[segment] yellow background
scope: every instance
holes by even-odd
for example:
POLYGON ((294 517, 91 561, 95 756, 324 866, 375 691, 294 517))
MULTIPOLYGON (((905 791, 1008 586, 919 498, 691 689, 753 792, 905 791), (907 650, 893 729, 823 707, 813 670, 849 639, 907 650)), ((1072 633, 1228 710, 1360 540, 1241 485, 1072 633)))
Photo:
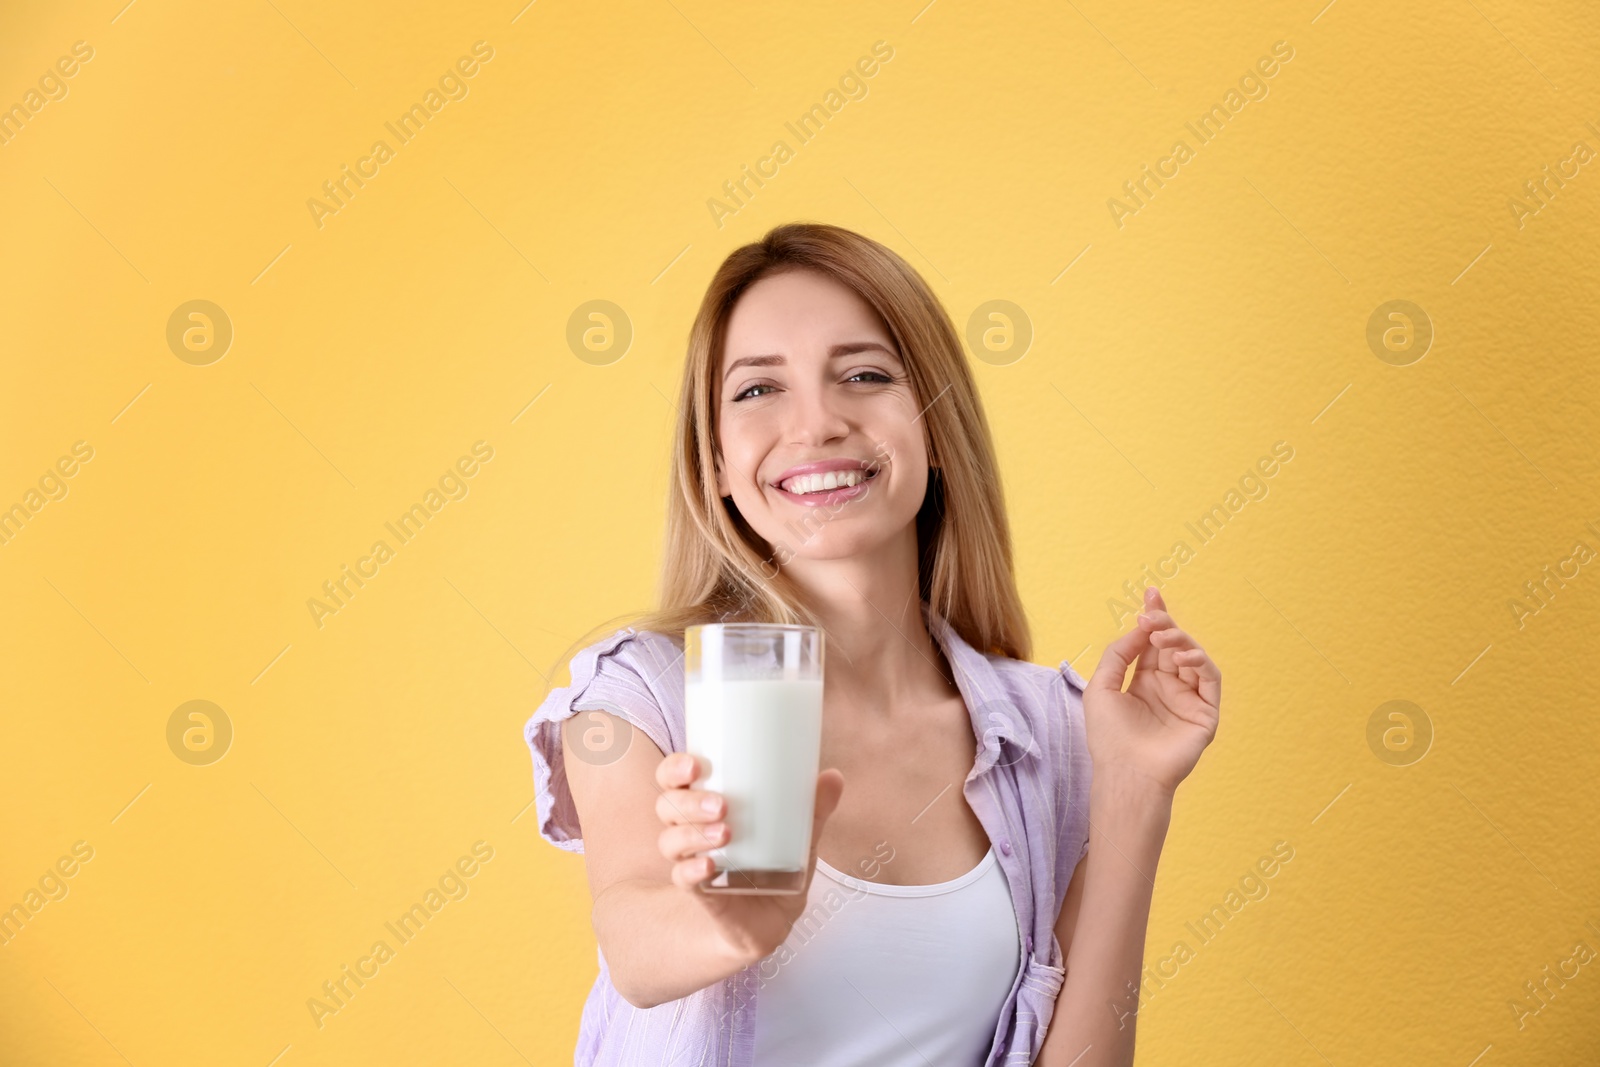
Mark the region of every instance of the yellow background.
POLYGON ((595 960, 582 862, 537 837, 524 725, 557 653, 605 617, 650 605, 659 564, 667 449, 687 328, 709 275, 726 252, 788 219, 828 220, 885 241, 927 276, 961 328, 986 300, 1015 302, 1035 333, 1022 359, 973 362, 999 449, 1038 662, 1090 669, 1119 629, 1108 603, 1281 440, 1295 455, 1165 587, 1169 604, 1225 671, 1222 729, 1179 797, 1158 880, 1145 957, 1153 966, 1281 840, 1295 855, 1142 1009, 1140 1063, 1509 1065, 1589 1062, 1600 1046, 1600 960, 1519 1025, 1510 1003, 1582 943, 1600 951, 1595 665, 1600 564, 1592 562, 1521 626, 1508 603, 1582 542, 1600 550, 1595 412, 1600 163, 1592 162, 1520 228, 1509 201, 1581 142, 1600 150, 1600 15, 1583 3, 1140 5, 829 4, 770 10, 700 1, 328 7, 292 0, 234 5, 9 4, 0 15, 0 103, 16 102, 80 39, 95 54, 0 152, 4 220, 0 507, 19 503, 80 439, 95 453, 0 551, 6 721, 0 907, 19 902, 78 840, 95 853, 0 951, 5 1064, 568 1063, 595 960), (494 857, 338 1014, 316 1025, 306 1004, 480 840, 494 857), (320 229, 306 205, 480 39, 494 57, 320 229), (481 439, 494 458, 336 614, 316 623, 306 605, 481 439), (168 317, 194 298, 219 304, 235 330, 223 359, 197 367, 167 347, 168 317), (1396 367, 1367 345, 1368 317, 1398 298, 1422 307, 1436 334, 1423 359, 1396 367), (167 746, 168 719, 191 699, 223 708, 235 736, 221 761, 191 766, 167 746), (1434 732, 1424 759, 1398 767, 1368 747, 1368 720, 1390 699, 1418 704, 1434 732), (565 338, 574 309, 612 300, 632 323, 632 346, 606 366, 580 360, 565 338), (881 39, 894 54, 810 144, 784 130, 881 39), (1184 132, 1282 39, 1295 53, 1209 145, 1184 132), (1195 156, 1119 229, 1106 203, 1181 137, 1195 156), (781 138, 795 156, 719 229, 706 203, 781 138))

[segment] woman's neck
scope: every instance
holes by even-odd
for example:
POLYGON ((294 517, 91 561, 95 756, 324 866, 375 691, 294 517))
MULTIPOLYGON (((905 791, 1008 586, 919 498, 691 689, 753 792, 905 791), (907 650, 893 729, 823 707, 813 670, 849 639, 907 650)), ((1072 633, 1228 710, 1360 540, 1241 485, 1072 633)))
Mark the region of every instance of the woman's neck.
POLYGON ((863 707, 885 710, 956 692, 940 648, 928 632, 921 609, 914 530, 909 537, 884 546, 870 558, 858 556, 832 560, 794 559, 784 569, 803 590, 808 603, 820 618, 826 634, 827 673, 832 683, 863 707))

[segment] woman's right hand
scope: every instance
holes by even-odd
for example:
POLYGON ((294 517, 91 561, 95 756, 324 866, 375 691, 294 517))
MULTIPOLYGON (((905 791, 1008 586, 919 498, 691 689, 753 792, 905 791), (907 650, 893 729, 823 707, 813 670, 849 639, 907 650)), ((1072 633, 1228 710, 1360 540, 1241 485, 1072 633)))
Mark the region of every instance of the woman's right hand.
POLYGON ((843 789, 843 773, 833 768, 822 771, 817 778, 806 879, 800 893, 757 895, 703 892, 700 887, 713 877, 714 863, 705 853, 729 843, 726 797, 719 793, 692 787, 704 771, 692 753, 676 752, 667 754, 656 767, 656 781, 661 790, 656 803, 656 814, 665 826, 659 837, 660 853, 672 863, 672 883, 694 893, 715 920, 730 950, 753 964, 778 950, 806 905, 809 886, 814 873, 818 841, 827 820, 836 809, 843 789))

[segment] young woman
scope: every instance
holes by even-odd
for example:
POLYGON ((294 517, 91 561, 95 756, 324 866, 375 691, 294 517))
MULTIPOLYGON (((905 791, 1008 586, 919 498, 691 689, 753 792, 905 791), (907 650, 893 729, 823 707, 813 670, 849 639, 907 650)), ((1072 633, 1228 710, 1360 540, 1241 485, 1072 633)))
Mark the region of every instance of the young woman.
POLYGON ((1108 646, 1092 678, 1031 663, 1029 629, 1014 581, 1010 538, 989 429, 953 326, 927 283, 892 250, 844 228, 791 223, 732 253, 715 274, 692 329, 674 450, 660 609, 573 656, 570 685, 552 690, 527 725, 542 836, 585 857, 601 968, 582 1015, 575 1063, 725 1067, 1128 1064, 1132 1058, 1145 926, 1174 794, 1218 729, 1220 672, 1149 587, 1138 625, 1108 646), (705 772, 685 750, 682 638, 685 625, 719 621, 799 622, 823 628, 828 646, 823 733, 807 891, 794 897, 706 894, 710 850, 729 841, 724 798, 695 786, 705 772))

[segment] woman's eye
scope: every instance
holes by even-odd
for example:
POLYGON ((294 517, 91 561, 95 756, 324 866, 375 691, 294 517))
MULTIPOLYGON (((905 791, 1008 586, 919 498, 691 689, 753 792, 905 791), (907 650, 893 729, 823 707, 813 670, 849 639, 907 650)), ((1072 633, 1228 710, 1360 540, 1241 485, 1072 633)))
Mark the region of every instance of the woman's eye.
MULTIPOLYGON (((860 380, 876 383, 885 383, 892 384, 895 380, 890 376, 878 370, 858 370, 844 380, 848 382, 860 380)), ((764 391, 773 390, 777 388, 769 383, 758 383, 746 387, 731 397, 732 403, 764 395, 764 391)))

